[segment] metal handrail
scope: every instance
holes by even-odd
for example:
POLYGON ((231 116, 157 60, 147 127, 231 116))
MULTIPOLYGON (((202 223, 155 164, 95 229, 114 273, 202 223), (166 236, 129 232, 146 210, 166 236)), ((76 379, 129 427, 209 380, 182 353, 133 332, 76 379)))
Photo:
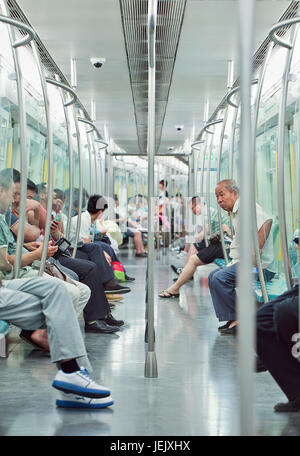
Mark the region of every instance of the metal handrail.
POLYGON ((207 130, 208 127, 223 122, 223 119, 216 119, 218 120, 211 121, 207 123, 206 124, 203 128, 205 132, 209 133, 210 134, 214 134, 214 131, 207 130))
MULTIPOLYGON (((234 94, 240 90, 240 88, 239 86, 234 88, 227 93, 226 98, 227 103, 233 107, 238 108, 239 106, 239 105, 233 102, 232 99, 231 99, 234 94)), ((252 85, 254 85, 258 83, 258 79, 254 79, 251 84, 252 85)))
POLYGON ((8 24, 19 28, 28 33, 27 34, 27 35, 19 40, 18 40, 13 43, 11 43, 12 47, 15 48, 25 45, 27 45, 31 40, 35 40, 36 38, 36 33, 31 27, 24 23, 7 16, 0 15, 0 22, 6 23, 8 24))
POLYGON ((57 80, 55 80, 51 78, 46 78, 46 82, 52 84, 61 88, 68 92, 71 96, 71 98, 70 100, 63 103, 64 107, 70 106, 70 105, 74 104, 77 100, 77 96, 74 90, 70 87, 64 84, 57 80))
POLYGON ((193 149, 198 150, 198 151, 202 149, 194 146, 198 145, 196 144, 201 144, 205 143, 205 140, 200 140, 198 141, 197 141, 193 143, 192 143, 190 147, 193 149))
POLYGON ((86 132, 87 134, 91 132, 96 130, 96 127, 92 121, 90 121, 87 119, 81 117, 77 117, 77 120, 84 123, 85 123, 89 125, 93 127, 89 130, 86 130, 86 132))
POLYGON ((286 48, 291 49, 293 46, 293 44, 287 41, 283 40, 276 35, 276 32, 280 29, 287 26, 295 24, 300 22, 300 17, 298 16, 293 18, 283 21, 272 26, 270 30, 268 35, 270 39, 271 40, 278 45, 286 48))
POLYGON ((103 145, 103 146, 98 148, 98 150, 107 149, 105 148, 109 147, 109 144, 106 142, 100 139, 97 138, 93 140, 98 143, 102 143, 103 145))

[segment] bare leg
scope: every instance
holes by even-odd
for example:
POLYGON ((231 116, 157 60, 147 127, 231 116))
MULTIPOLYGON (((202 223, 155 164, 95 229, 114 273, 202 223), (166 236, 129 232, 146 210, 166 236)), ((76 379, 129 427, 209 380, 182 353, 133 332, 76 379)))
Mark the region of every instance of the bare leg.
POLYGON ((143 253, 145 252, 143 243, 142 238, 142 233, 139 231, 138 231, 134 233, 133 240, 136 251, 136 253, 143 253))
POLYGON ((193 275, 197 267, 201 265, 204 265, 195 253, 194 255, 192 255, 187 263, 184 268, 182 272, 179 276, 177 280, 172 286, 167 289, 167 292, 169 292, 173 294, 178 293, 181 286, 185 284, 193 275))
POLYGON ((46 329, 38 329, 33 332, 30 337, 32 341, 46 350, 50 351, 50 348, 47 333, 46 329))
POLYGON ((191 244, 190 249, 189 249, 185 264, 185 265, 187 264, 189 260, 192 255, 197 254, 198 251, 197 250, 195 246, 193 245, 195 244, 191 244))

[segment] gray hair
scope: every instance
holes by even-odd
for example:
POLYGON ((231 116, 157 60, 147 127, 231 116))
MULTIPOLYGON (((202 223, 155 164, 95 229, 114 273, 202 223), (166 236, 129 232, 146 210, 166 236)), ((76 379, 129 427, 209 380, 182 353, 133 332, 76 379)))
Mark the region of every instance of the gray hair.
POLYGON ((225 179, 218 182, 217 186, 221 184, 223 184, 228 191, 232 192, 236 191, 238 195, 239 193, 239 188, 234 179, 225 179))

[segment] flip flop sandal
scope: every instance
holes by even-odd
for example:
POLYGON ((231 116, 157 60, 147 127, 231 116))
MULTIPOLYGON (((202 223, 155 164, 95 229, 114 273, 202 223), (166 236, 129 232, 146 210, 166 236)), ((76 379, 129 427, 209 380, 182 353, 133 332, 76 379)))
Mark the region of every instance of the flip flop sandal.
POLYGON ((19 337, 25 341, 26 342, 32 345, 35 349, 43 351, 49 353, 49 351, 43 347, 39 345, 33 341, 32 341, 31 337, 30 337, 33 331, 24 330, 23 329, 19 335, 19 337))
POLYGON ((178 293, 174 293, 176 294, 171 293, 166 290, 162 290, 159 294, 159 297, 164 298, 177 298, 181 295, 178 293))

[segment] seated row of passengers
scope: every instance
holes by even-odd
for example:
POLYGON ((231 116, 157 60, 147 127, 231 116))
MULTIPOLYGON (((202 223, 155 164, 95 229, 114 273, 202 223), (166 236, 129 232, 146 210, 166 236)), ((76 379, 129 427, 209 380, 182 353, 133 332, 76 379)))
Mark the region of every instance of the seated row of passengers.
MULTIPOLYGON (((64 234, 63 224, 53 221, 51 227, 51 238, 47 251, 47 258, 59 265, 69 279, 63 281, 44 272, 39 278, 39 261, 42 257, 43 242, 36 241, 44 231, 47 208, 39 202, 32 199, 36 190, 32 182, 28 181, 28 197, 26 201, 26 212, 28 221, 25 225, 24 242, 18 279, 13 279, 13 268, 16 258, 16 240, 20 226, 18 216, 20 208, 20 173, 15 170, 5 169, 0 172, 0 265, 2 280, 0 291, 0 318, 22 329, 20 336, 39 349, 50 351, 52 361, 59 363, 59 371, 54 380, 53 386, 62 391, 62 397, 56 404, 66 407, 101 407, 113 404, 109 389, 97 384, 91 380, 86 369, 90 367, 86 356, 86 352, 78 321, 79 316, 83 310, 86 332, 107 333, 115 333, 125 323, 113 317, 107 295, 127 293, 131 290, 115 281, 112 261, 117 259, 110 245, 102 242, 91 242, 91 238, 85 234, 86 225, 82 223, 81 243, 77 250, 75 259, 67 250, 57 258, 58 246, 52 244, 64 234)), ((85 218, 90 220, 90 226, 107 207, 106 200, 100 195, 92 195, 89 199, 85 218)), ((57 209, 57 198, 54 198, 54 209, 57 209)), ((134 279, 125 276, 129 282, 134 279)))
MULTIPOLYGON (((274 410, 278 412, 289 412, 300 411, 300 379, 299 344, 300 339, 298 315, 298 284, 275 299, 261 306, 257 312, 257 352, 258 356, 256 370, 258 372, 268 370, 288 398, 288 403, 280 403, 275 406, 274 410)), ((239 246, 239 191, 235 181, 227 179, 218 183, 215 190, 217 202, 221 208, 231 216, 233 233, 231 233, 226 219, 222 218, 224 236, 226 240, 231 236, 229 254, 229 263, 225 268, 213 270, 208 276, 209 288, 216 316, 220 322, 227 322, 218 328, 219 332, 223 334, 236 334, 238 322, 236 315, 236 295, 237 267, 240 255, 239 246)), ((204 238, 204 229, 200 228, 196 236, 196 241, 189 248, 185 264, 182 269, 172 265, 172 269, 180 275, 174 284, 159 293, 160 298, 171 298, 178 297, 182 285, 192 278, 197 267, 209 264, 218 258, 224 258, 223 251, 219 236, 212 236, 207 247, 204 238)), ((272 269, 273 255, 273 242, 271 234, 272 218, 266 215, 257 203, 256 209, 258 237, 263 273, 266 281, 271 280, 275 274, 272 269)), ((202 207, 199 197, 193 197, 191 201, 191 209, 194 214, 200 215, 202 207)), ((211 210, 212 232, 217 231, 219 226, 216 210, 211 210)), ((299 238, 295 236, 295 245, 299 257, 299 238)), ((255 266, 255 257, 252 262, 255 266)))

